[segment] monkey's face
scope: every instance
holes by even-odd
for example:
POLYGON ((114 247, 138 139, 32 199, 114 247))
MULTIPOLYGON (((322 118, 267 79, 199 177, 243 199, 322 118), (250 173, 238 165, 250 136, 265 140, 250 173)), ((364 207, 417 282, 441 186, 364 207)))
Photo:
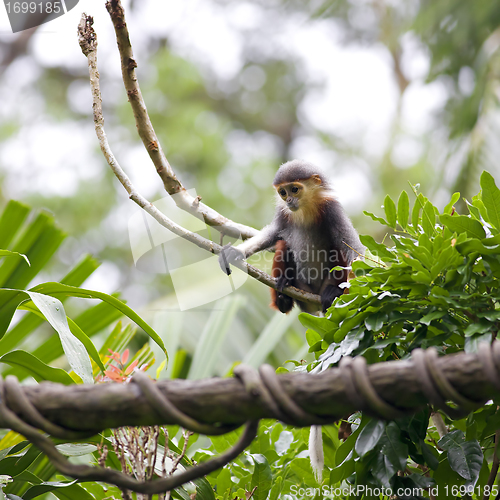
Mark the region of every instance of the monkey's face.
POLYGON ((283 184, 276 186, 277 192, 280 197, 286 205, 288 209, 293 212, 297 211, 300 207, 301 203, 301 199, 304 192, 304 184, 297 182, 287 184, 283 184))

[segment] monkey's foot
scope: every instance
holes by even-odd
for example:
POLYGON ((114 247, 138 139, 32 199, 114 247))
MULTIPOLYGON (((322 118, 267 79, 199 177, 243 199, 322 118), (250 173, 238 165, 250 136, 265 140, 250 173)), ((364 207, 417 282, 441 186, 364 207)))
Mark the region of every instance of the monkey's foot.
POLYGON ((343 294, 343 289, 342 289, 336 285, 328 285, 325 289, 321 295, 321 301, 323 312, 325 312, 332 304, 335 299, 343 294))

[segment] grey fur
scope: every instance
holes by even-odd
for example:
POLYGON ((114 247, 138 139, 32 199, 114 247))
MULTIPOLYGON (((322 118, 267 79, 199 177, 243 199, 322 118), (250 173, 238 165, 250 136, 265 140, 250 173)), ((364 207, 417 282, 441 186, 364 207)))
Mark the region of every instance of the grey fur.
POLYGON ((309 179, 314 175, 318 175, 321 179, 324 186, 328 188, 328 182, 326 177, 320 168, 309 162, 302 160, 295 159, 284 163, 278 170, 273 181, 273 185, 292 182, 309 179))

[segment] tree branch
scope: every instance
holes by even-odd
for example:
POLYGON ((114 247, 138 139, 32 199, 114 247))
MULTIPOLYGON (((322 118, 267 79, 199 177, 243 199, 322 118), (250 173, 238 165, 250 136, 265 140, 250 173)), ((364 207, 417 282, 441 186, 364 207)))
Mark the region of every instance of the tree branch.
MULTIPOLYGON (((105 428, 177 424, 177 420, 163 416, 150 403, 137 384, 109 384, 68 386, 43 381, 38 385, 19 387, 26 397, 42 416, 55 424, 68 429, 97 433, 105 428)), ((256 397, 236 378, 215 378, 194 381, 181 379, 158 381, 155 385, 180 411, 200 422, 208 424, 241 425, 249 420, 265 418, 276 418, 276 414, 262 398, 256 397)), ((329 369, 317 374, 295 372, 277 376, 283 393, 287 395, 298 405, 313 414, 335 421, 361 409, 354 403, 345 378, 347 367, 329 369)), ((420 376, 412 360, 403 360, 377 363, 366 367, 369 380, 375 391, 384 401, 404 411, 416 412, 428 403, 428 399, 421 387, 420 376)), ((500 395, 498 372, 494 382, 484 367, 484 361, 480 355, 460 353, 438 357, 433 362, 443 375, 460 394, 475 401, 484 401, 500 395)), ((17 411, 7 390, 5 401, 7 405, 17 411)), ((499 342, 495 353, 495 364, 500 367, 499 342)))
POLYGON ((175 200, 179 207, 199 217, 201 215, 208 225, 213 226, 223 234, 235 237, 241 237, 245 239, 255 235, 259 232, 251 227, 236 223, 228 219, 190 195, 177 178, 162 149, 153 127, 144 102, 136 74, 137 63, 134 58, 123 7, 120 0, 111 0, 105 3, 114 27, 121 60, 122 77, 133 112, 139 135, 150 157, 153 162, 167 192, 171 195, 176 194, 175 200))
MULTIPOLYGON (((97 39, 93 26, 93 17, 83 14, 78 27, 78 37, 83 54, 87 57, 92 95, 94 124, 101 150, 108 164, 133 201, 148 213, 161 225, 181 237, 193 243, 199 247, 213 254, 219 254, 222 246, 207 239, 196 233, 190 231, 177 224, 166 216, 136 190, 129 178, 120 166, 111 149, 104 128, 104 120, 102 110, 102 99, 100 90, 99 75, 97 67, 97 39)), ((234 265, 262 283, 276 290, 276 280, 266 273, 243 261, 239 261, 234 265)), ((320 296, 292 287, 285 287, 284 292, 296 300, 317 305, 321 305, 320 296)))

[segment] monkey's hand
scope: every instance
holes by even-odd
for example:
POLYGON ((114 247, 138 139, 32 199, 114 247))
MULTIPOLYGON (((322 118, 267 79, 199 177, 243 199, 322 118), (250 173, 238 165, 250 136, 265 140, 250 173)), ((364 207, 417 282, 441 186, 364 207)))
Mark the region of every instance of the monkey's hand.
POLYGON ((325 312, 331 306, 333 301, 338 297, 343 294, 343 289, 336 285, 328 285, 324 290, 321 295, 321 301, 323 312, 325 312))
POLYGON ((219 256, 219 264, 221 268, 227 275, 231 274, 230 264, 245 258, 244 252, 236 247, 233 247, 231 243, 229 243, 223 246, 219 256))

